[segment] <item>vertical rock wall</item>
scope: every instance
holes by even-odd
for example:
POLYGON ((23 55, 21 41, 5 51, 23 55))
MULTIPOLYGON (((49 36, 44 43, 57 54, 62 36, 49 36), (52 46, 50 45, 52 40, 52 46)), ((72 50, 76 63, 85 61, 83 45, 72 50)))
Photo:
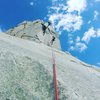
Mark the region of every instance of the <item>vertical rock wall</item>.
POLYGON ((14 36, 24 39, 30 40, 33 41, 40 43, 43 43, 49 46, 52 44, 50 43, 52 39, 52 35, 53 36, 56 38, 53 44, 54 47, 58 49, 60 49, 59 36, 56 32, 55 33, 51 26, 49 26, 46 30, 44 34, 43 31, 43 26, 44 24, 47 28, 48 24, 43 22, 43 21, 38 20, 36 21, 32 21, 34 22, 28 21, 24 21, 24 22, 20 24, 16 27, 7 31, 6 33, 11 35, 14 36))

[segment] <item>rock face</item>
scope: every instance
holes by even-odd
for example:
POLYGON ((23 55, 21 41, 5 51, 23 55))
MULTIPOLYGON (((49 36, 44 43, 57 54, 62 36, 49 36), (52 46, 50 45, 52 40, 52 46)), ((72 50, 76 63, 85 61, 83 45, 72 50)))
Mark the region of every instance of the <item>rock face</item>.
POLYGON ((25 21, 17 26, 17 27, 11 29, 6 32, 6 33, 11 35, 14 36, 25 39, 33 41, 40 43, 43 43, 49 46, 50 46, 51 43, 50 43, 52 39, 53 36, 56 38, 54 44, 53 44, 55 48, 60 49, 59 37, 57 33, 53 30, 51 26, 50 26, 45 30, 47 31, 42 30, 45 28, 45 25, 47 28, 48 24, 49 23, 44 23, 44 22, 40 20, 37 20, 32 22, 30 21, 25 21))
MULTIPOLYGON (((52 60, 52 56, 51 47, 48 46, 43 43, 36 43, 36 42, 18 38, 18 37, 11 36, 4 33, 0 33, 0 100, 54 100, 54 96, 53 77, 52 60)), ((75 58, 69 54, 67 53, 62 52, 58 49, 54 49, 56 59, 57 71, 57 79, 59 95, 59 100, 100 100, 100 72, 95 70, 95 69, 75 58)))

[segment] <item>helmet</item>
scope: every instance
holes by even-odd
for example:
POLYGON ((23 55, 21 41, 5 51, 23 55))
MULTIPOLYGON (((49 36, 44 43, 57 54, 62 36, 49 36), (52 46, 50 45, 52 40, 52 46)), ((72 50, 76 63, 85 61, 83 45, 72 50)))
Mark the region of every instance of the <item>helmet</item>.
POLYGON ((48 22, 48 26, 52 24, 49 20, 48 22))

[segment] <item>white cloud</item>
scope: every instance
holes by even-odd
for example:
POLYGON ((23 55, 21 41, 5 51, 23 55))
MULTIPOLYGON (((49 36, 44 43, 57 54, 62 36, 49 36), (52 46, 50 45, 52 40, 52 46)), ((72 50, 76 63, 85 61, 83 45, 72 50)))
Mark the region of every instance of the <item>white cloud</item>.
POLYGON ((80 0, 82 1, 78 0, 68 0, 68 1, 66 0, 66 2, 65 4, 63 0, 62 3, 59 4, 57 1, 52 1, 53 2, 53 6, 50 8, 49 13, 49 19, 53 24, 59 33, 60 29, 61 31, 65 30, 70 32, 71 31, 75 31, 80 30, 81 27, 83 23, 82 16, 80 16, 80 13, 84 11, 86 7, 86 0, 80 0), (71 12, 73 12, 75 11, 77 12, 72 14, 71 12), (54 7, 54 2, 55 2, 55 6, 54 7))
POLYGON ((50 20, 54 23, 53 21, 58 21, 57 25, 55 25, 55 29, 56 27, 57 31, 60 31, 61 26, 63 29, 63 30, 72 31, 74 31, 79 30, 83 22, 82 19, 82 17, 80 16, 69 14, 55 14, 57 15, 53 14, 55 15, 50 16, 49 20, 50 20))
POLYGON ((66 14, 61 13, 57 14, 54 14, 50 15, 49 19, 54 25, 58 32, 59 30, 60 32, 60 28, 62 27, 63 30, 61 30, 62 32, 64 30, 69 31, 75 31, 80 29, 82 24, 83 24, 83 21, 81 16, 73 14, 68 13, 66 14), (57 22, 57 23, 56 24, 56 22, 57 22))
POLYGON ((76 46, 70 46, 69 50, 71 51, 75 51, 73 50, 80 52, 82 52, 86 50, 87 48, 86 44, 79 42, 78 42, 74 45, 76 46))
POLYGON ((53 3, 57 2, 57 0, 52 0, 52 4, 53 3))
POLYGON ((71 45, 74 43, 73 39, 71 38, 72 39, 68 39, 68 44, 71 45))
POLYGON ((30 2, 30 5, 33 6, 34 4, 34 2, 30 2))
POLYGON ((78 36, 77 35, 76 42, 80 42, 80 37, 78 36))
POLYGON ((94 20, 93 18, 94 21, 98 19, 97 18, 99 14, 99 12, 98 11, 94 11, 94 20))
MULTIPOLYGON (((54 6, 50 8, 53 10, 57 13, 59 12, 60 8, 54 6)), ((50 10, 49 12, 51 12, 50 10)))
POLYGON ((92 22, 89 20, 88 23, 89 24, 92 22))
POLYGON ((95 2, 100 2, 100 0, 95 0, 95 2))
POLYGON ((77 36, 75 41, 72 40, 72 37, 70 38, 69 42, 70 47, 69 48, 70 51, 75 51, 82 52, 86 50, 87 49, 87 45, 80 40, 82 39, 78 36, 77 36), (73 42, 71 43, 70 44, 71 41, 73 42))
POLYGON ((96 37, 96 32, 92 26, 88 31, 84 33, 84 35, 82 39, 82 41, 85 41, 87 43, 90 41, 91 37, 96 37))
POLYGON ((80 51, 78 52, 81 52, 87 49, 87 46, 83 43, 79 42, 77 43, 76 44, 76 49, 80 51))
POLYGON ((84 33, 84 35, 82 39, 82 41, 86 42, 88 44, 91 38, 95 38, 100 37, 100 29, 94 30, 94 27, 91 27, 88 31, 84 33))
POLYGON ((74 43, 74 41, 73 40, 69 40, 68 42, 70 45, 74 43))
POLYGON ((78 11, 78 13, 79 13, 83 12, 86 8, 87 4, 86 5, 86 0, 68 0, 67 5, 68 3, 68 12, 78 11))
POLYGON ((70 46, 69 51, 74 51, 75 49, 75 47, 74 46, 70 46))
POLYGON ((71 45, 74 43, 72 36, 72 34, 68 34, 68 44, 71 45))
POLYGON ((100 29, 98 29, 96 33, 98 38, 99 36, 100 38, 100 29))
POLYGON ((75 42, 72 40, 71 40, 67 43, 72 44, 75 42))
POLYGON ((3 31, 0 27, 0 32, 4 32, 3 31))
MULTIPOLYGON (((81 29, 81 27, 83 24, 83 19, 81 15, 82 12, 86 9, 87 5, 87 4, 86 0, 52 0, 53 5, 49 10, 49 14, 48 16, 50 21, 52 22, 55 27, 56 31, 60 32, 60 33, 64 31, 66 31, 66 33, 74 32, 81 29)), ((79 36, 75 39, 74 40, 72 36, 71 36, 68 38, 69 50, 76 50, 80 52, 81 52, 87 49, 87 45, 86 47, 85 43, 82 43, 80 38, 79 36)))
POLYGON ((100 62, 98 62, 97 65, 100 66, 100 62))
POLYGON ((82 52, 86 50, 87 49, 87 45, 81 41, 81 39, 78 35, 75 40, 74 42, 71 37, 71 39, 70 39, 69 44, 70 45, 69 50, 72 51, 77 51, 81 53, 82 52), (70 43, 71 42, 72 40, 72 43, 70 43))

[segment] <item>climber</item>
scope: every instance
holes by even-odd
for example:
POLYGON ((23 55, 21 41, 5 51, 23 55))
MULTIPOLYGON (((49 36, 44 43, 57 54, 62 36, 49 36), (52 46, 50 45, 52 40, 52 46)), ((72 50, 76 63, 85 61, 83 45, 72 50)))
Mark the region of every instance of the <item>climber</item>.
POLYGON ((44 35, 47 27, 42 23, 41 22, 43 32, 43 36, 44 35))
POLYGON ((52 24, 50 23, 52 22, 48 21, 48 25, 47 26, 42 23, 41 22, 43 33, 44 36, 45 34, 45 32, 47 28, 52 24))
POLYGON ((50 20, 49 22, 48 20, 48 26, 47 26, 48 28, 51 24, 50 20))
POLYGON ((52 46, 56 38, 54 37, 56 36, 52 36, 52 39, 50 43, 51 43, 52 46))

